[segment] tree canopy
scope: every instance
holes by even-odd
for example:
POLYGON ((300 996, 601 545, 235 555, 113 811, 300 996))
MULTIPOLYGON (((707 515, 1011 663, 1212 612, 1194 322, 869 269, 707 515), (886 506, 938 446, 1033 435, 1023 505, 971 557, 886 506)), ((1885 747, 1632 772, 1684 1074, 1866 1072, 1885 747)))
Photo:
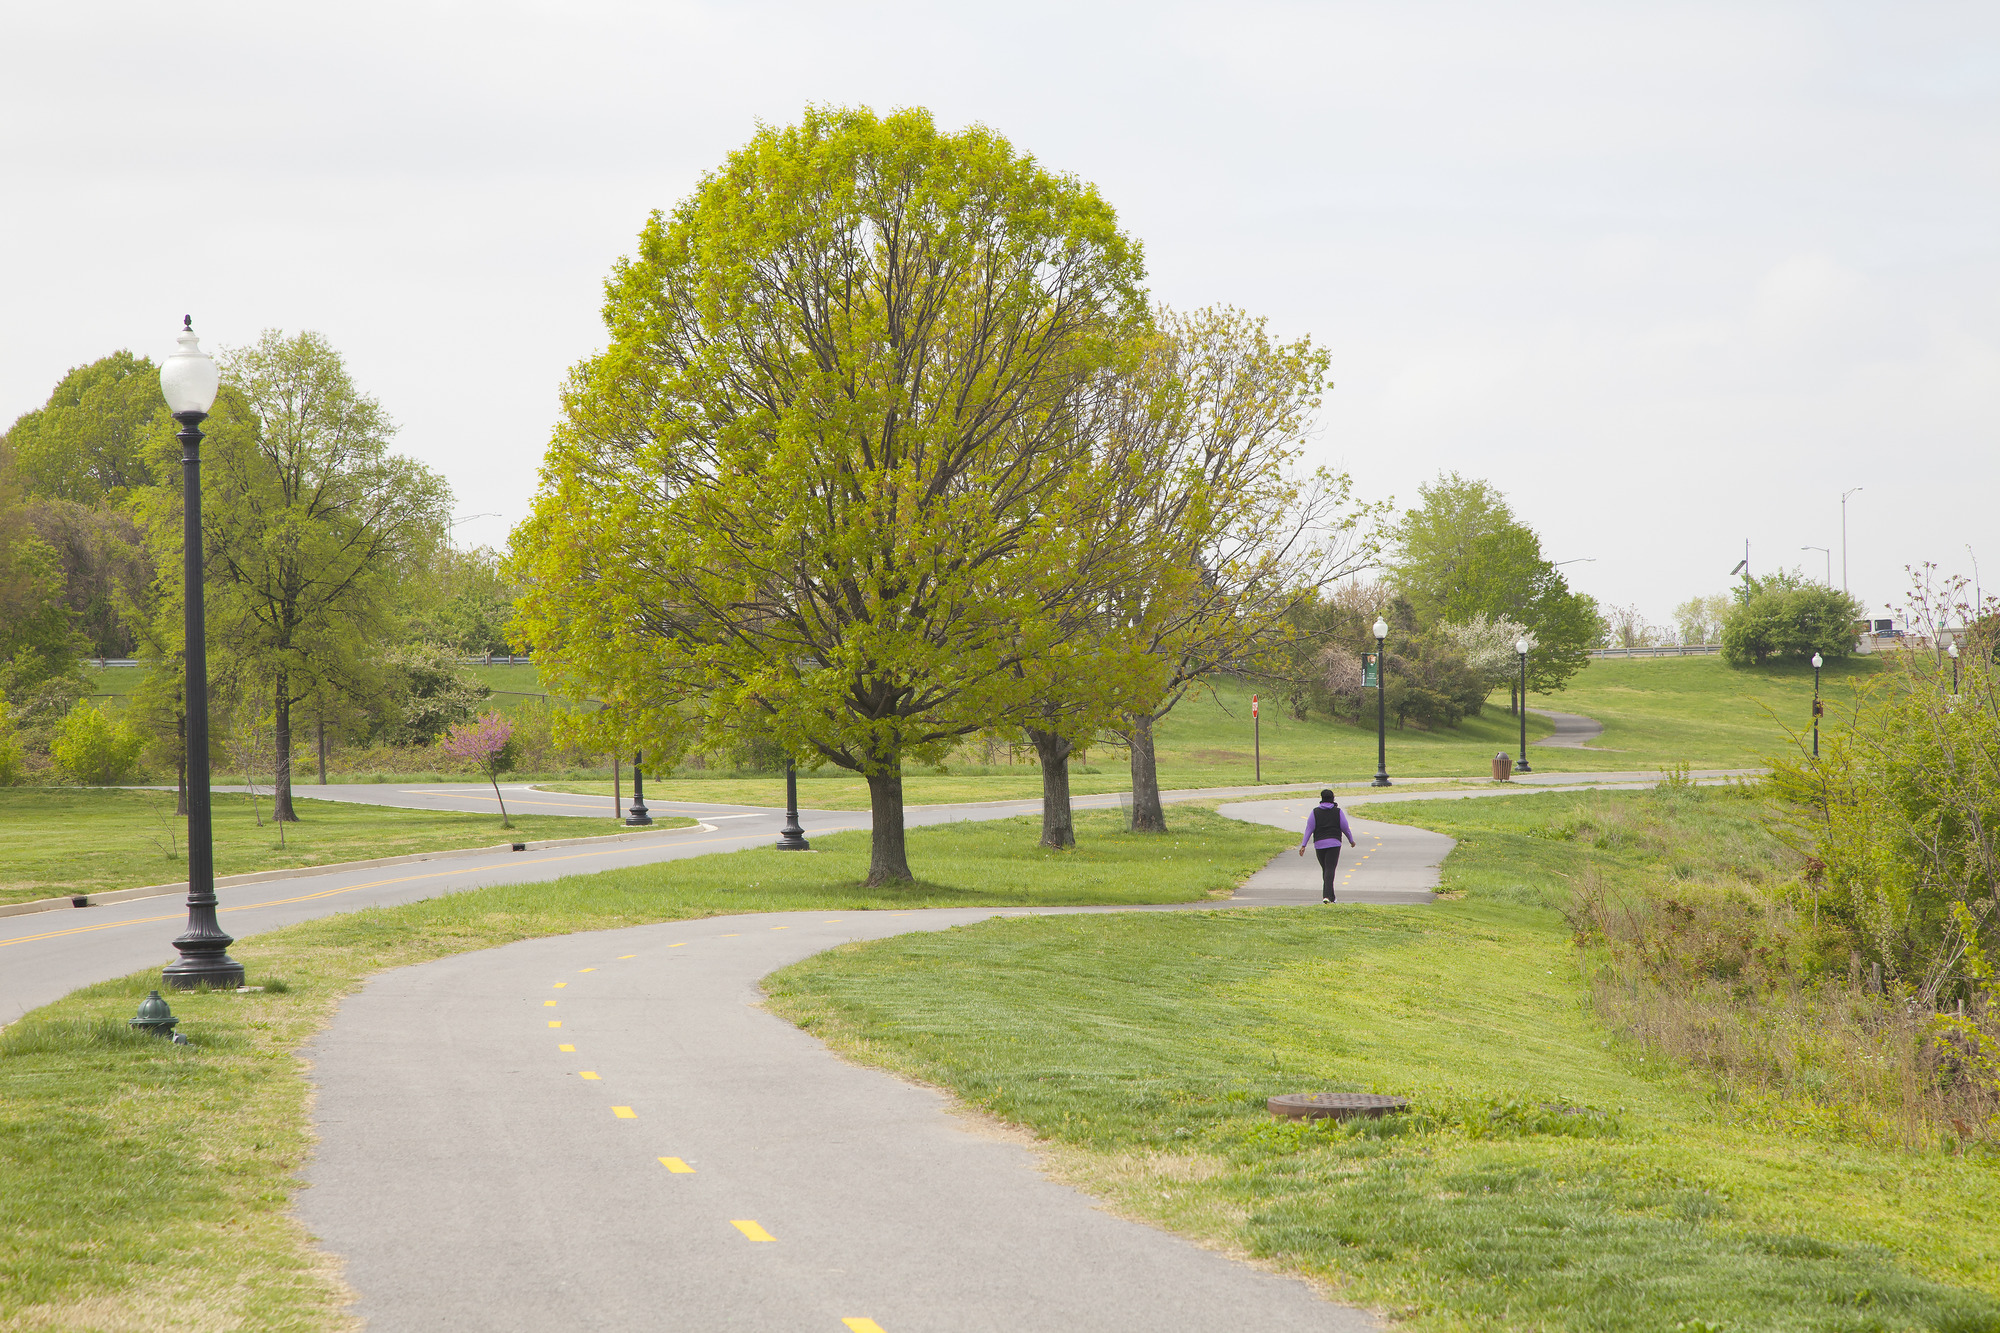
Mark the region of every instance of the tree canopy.
POLYGON ((145 457, 146 443, 166 411, 154 362, 121 350, 70 372, 58 383, 47 404, 18 418, 5 437, 16 456, 20 479, 28 495, 91 504, 107 498, 115 502, 150 479, 145 457))
POLYGON ((1829 661, 1847 656, 1855 643, 1855 622, 1864 614, 1860 603, 1843 592, 1811 580, 1798 571, 1780 571, 1762 578, 1747 578, 1737 601, 1724 614, 1721 637, 1722 657, 1730 666, 1760 665, 1774 658, 1808 659, 1817 652, 1829 661))
POLYGON ((1394 531, 1395 550, 1386 567, 1390 583, 1409 601, 1421 624, 1464 623, 1476 616, 1501 617, 1526 625, 1536 645, 1529 655, 1529 688, 1541 694, 1556 690, 1587 663, 1590 650, 1599 644, 1605 631, 1595 600, 1571 590, 1560 570, 1542 555, 1539 535, 1516 517, 1502 494, 1487 481, 1465 478, 1453 471, 1419 488, 1423 504, 1407 512, 1394 531))
POLYGON ((1084 393, 1146 317, 1140 254, 1094 188, 1046 170, 983 127, 945 134, 924 112, 814 109, 796 126, 763 129, 670 214, 655 214, 606 286, 610 348, 574 371, 533 511, 514 537, 514 565, 526 588, 517 625, 554 688, 611 704, 586 724, 671 758, 697 737, 762 729, 798 756, 865 774, 875 817, 871 883, 907 881, 900 774, 905 757, 938 759, 966 733, 1023 715, 1033 690, 1020 668, 1060 646, 1066 610, 1100 600, 1109 579, 1091 545, 1103 524, 1084 393))

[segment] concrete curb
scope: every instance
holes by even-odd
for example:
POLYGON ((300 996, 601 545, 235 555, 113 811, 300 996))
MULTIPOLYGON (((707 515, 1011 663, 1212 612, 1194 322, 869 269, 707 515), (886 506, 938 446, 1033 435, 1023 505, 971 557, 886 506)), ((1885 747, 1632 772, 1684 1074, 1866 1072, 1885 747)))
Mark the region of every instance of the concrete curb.
MULTIPOLYGON (((448 849, 391 857, 271 870, 217 878, 216 888, 255 884, 280 879, 308 877, 362 869, 410 864, 448 858, 641 840, 664 834, 701 829, 713 830, 713 826, 697 821, 687 826, 630 833, 492 845, 484 847, 448 849)), ((116 890, 101 893, 48 899, 0 906, 0 917, 105 904, 185 892, 188 884, 181 882, 116 890)))

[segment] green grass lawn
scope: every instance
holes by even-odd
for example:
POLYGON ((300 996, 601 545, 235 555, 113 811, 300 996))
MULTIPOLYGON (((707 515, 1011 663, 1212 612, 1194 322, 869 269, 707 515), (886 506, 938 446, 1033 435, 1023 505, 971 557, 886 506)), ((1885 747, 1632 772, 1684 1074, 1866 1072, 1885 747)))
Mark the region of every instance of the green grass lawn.
MULTIPOLYGON (((185 818, 174 816, 174 792, 125 789, 0 788, 0 904, 172 882, 186 875, 185 818)), ((513 831, 503 830, 496 815, 411 810, 304 799, 294 801, 301 822, 285 826, 283 848, 269 816, 270 799, 220 792, 212 794, 216 874, 220 876, 501 843, 585 836, 606 831, 598 824, 560 816, 513 816, 513 831)), ((661 820, 662 827, 688 827, 690 820, 661 820)))
POLYGON ((1041 853, 1034 818, 911 831, 910 856, 921 882, 906 890, 862 889, 868 856, 865 833, 816 838, 814 856, 761 849, 533 884, 496 886, 393 908, 348 913, 243 939, 231 948, 253 985, 283 982, 285 991, 175 994, 171 1003, 193 1045, 179 1048, 131 1036, 126 1021, 159 976, 152 970, 73 993, 0 1032, 0 1328, 18 1329, 346 1330, 335 1263, 316 1251, 288 1207, 309 1142, 309 1092, 297 1051, 331 1017, 340 997, 373 972, 526 938, 731 912, 792 909, 1193 901, 1228 890, 1291 840, 1286 833, 1183 807, 1171 838, 1138 837, 1119 831, 1115 814, 1082 815, 1076 853, 1041 853))
POLYGON ((1744 795, 1711 791, 1672 797, 1686 836, 1665 850, 1645 840, 1564 841, 1561 833, 1609 802, 1667 801, 1652 794, 1546 794, 1491 801, 1370 808, 1368 816, 1421 824, 1456 836, 1443 899, 1429 908, 1275 909, 992 921, 940 936, 914 935, 823 953, 773 977, 772 1006, 853 1056, 927 1080, 1043 1138, 1052 1170, 1118 1209, 1324 1281, 1347 1299, 1387 1310, 1421 1330, 2000 1330, 2000 1164, 1898 1152, 1799 1130, 1781 1133, 1733 1117, 1707 1084, 1617 1038, 1595 1016, 1553 895, 1587 863, 1617 882, 1666 874, 1669 858, 1692 873, 1721 873, 1769 851, 1758 808, 1744 795), (1349 1130, 1275 1123, 1262 1106, 1271 1094, 1357 1089, 1410 1096, 1415 1113, 1349 1130))
MULTIPOLYGON (((1562 694, 1534 700, 1534 706, 1587 715, 1604 723, 1604 735, 1592 744, 1604 753, 1590 761, 1595 766, 1644 768, 1686 760, 1696 767, 1759 767, 1767 755, 1788 746, 1785 727, 1809 732, 1813 671, 1804 663, 1732 670, 1717 657, 1597 659, 1562 694)), ((1884 666, 1880 657, 1856 657, 1827 665, 1822 674, 1822 695, 1829 705, 1828 726, 1839 725, 1840 705, 1884 666)), ((1534 756, 1537 767, 1556 751, 1541 751, 1534 756)), ((1561 760, 1568 766, 1576 751, 1561 760)))

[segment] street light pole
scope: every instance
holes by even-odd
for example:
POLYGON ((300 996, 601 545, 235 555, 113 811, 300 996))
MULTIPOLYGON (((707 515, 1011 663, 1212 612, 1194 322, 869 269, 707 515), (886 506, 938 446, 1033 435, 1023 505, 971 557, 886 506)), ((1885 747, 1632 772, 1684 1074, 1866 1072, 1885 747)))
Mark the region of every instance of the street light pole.
POLYGON ((1830 551, 1826 548, 1822 548, 1810 545, 1806 545, 1799 548, 1802 550, 1814 549, 1821 550, 1826 559, 1826 585, 1830 588, 1831 584, 1830 577, 1830 551))
POLYGON ((204 568, 200 497, 200 426, 212 407, 219 385, 219 373, 192 333, 190 315, 177 339, 180 349, 167 358, 161 370, 161 390, 180 429, 183 470, 184 683, 185 737, 188 798, 188 917, 186 931, 172 942, 182 957, 162 970, 163 980, 170 989, 233 988, 244 985, 244 967, 226 954, 234 939, 219 927, 214 880, 209 741, 208 690, 205 649, 204 568))
POLYGON ((776 845, 777 850, 796 851, 810 850, 810 845, 804 834, 798 815, 795 762, 788 756, 786 772, 787 806, 786 821, 776 845))
POLYGON ((1532 645, 1525 635, 1516 639, 1516 646, 1520 667, 1520 700, 1519 719, 1520 729, 1519 752, 1520 760, 1517 771, 1524 773, 1532 772, 1528 757, 1528 745, 1526 735, 1527 655, 1532 645))
POLYGON ((1819 743, 1820 721, 1823 711, 1820 695, 1820 674, 1823 663, 1822 656, 1816 652, 1811 659, 1815 674, 1814 679, 1814 695, 1812 707, 1813 742, 1813 754, 1816 759, 1819 754, 1819 743))
POLYGON ((1842 493, 1841 498, 1841 532, 1843 563, 1843 594, 1848 593, 1848 567, 1847 524, 1846 515, 1848 497, 1864 488, 1856 487, 1842 493))
POLYGON ((1372 628, 1377 640, 1376 669, 1376 682, 1378 701, 1378 768, 1371 785, 1375 787, 1386 787, 1392 784, 1386 769, 1386 680, 1385 643, 1388 627, 1385 620, 1379 616, 1372 628))
POLYGON ((643 751, 635 751, 632 774, 633 778, 633 800, 624 822, 628 826, 648 826, 653 823, 643 798, 643 776, 642 769, 643 751))

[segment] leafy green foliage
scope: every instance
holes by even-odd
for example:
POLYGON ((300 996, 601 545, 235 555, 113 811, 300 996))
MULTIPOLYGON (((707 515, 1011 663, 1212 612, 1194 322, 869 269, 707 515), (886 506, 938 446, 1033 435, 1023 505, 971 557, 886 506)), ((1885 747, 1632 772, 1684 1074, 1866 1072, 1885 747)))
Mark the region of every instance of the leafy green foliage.
POLYGON ((1723 617, 1721 641, 1723 660, 1732 666, 1761 665, 1774 659, 1808 659, 1817 652, 1827 661, 1847 657, 1855 641, 1855 622, 1863 613, 1859 602, 1839 590, 1809 581, 1796 572, 1781 572, 1763 579, 1747 579, 1737 602, 1723 617))
POLYGON ((1489 483, 1449 473, 1419 488, 1424 504, 1407 512, 1394 533, 1397 551, 1388 565, 1390 581, 1410 603, 1420 624, 1464 623, 1476 616, 1503 617, 1526 625, 1535 643, 1528 660, 1529 689, 1541 694, 1559 689, 1589 662, 1588 653, 1601 642, 1605 629, 1594 599, 1571 591, 1561 571, 1543 556, 1538 535, 1517 519, 1501 493, 1489 483))
POLYGON ((28 509, 22 503, 11 451, 0 441, 0 694, 19 702, 45 682, 73 674, 84 645, 64 607, 64 587, 59 555, 34 529, 28 509))
POLYGON ((0 696, 0 786, 9 786, 22 782, 26 769, 25 753, 13 715, 12 708, 4 698, 0 696))
POLYGON ((87 785, 108 785, 120 782, 131 773, 146 739, 122 720, 114 722, 90 701, 80 699, 61 723, 51 747, 51 755, 58 769, 74 781, 87 785))
POLYGON ((459 663, 454 653, 443 644, 432 641, 415 641, 389 651, 383 660, 396 679, 391 692, 397 703, 397 714, 389 723, 392 738, 405 743, 431 744, 453 726, 467 722, 492 691, 459 663))
POLYGON ((946 135, 922 112, 811 109, 799 126, 763 129, 669 215, 655 214, 607 286, 608 350, 574 371, 532 516, 515 532, 514 566, 526 589, 515 627, 558 692, 613 705, 576 723, 608 748, 621 739, 671 761, 702 736, 717 744, 746 724, 774 734, 790 752, 866 774, 874 794, 878 883, 906 880, 899 780, 905 757, 935 762, 961 737, 1023 708, 1033 688, 1017 669, 1061 645, 1064 609, 1099 601, 1105 580, 1091 572, 1091 541, 1102 526, 1080 395, 1145 316, 1139 254, 1093 189, 1043 169, 982 127, 946 135))
POLYGON ((160 429, 167 409, 158 384, 158 367, 148 359, 120 351, 70 371, 56 387, 46 405, 17 419, 4 438, 17 457, 21 478, 31 496, 65 500, 90 505, 106 499, 115 502, 150 479, 145 453, 147 440, 160 429))
POLYGON ((1856 948, 1927 1002, 1968 994, 1968 978, 1960 965, 1968 942, 1994 953, 2000 946, 2000 709, 1993 664, 1974 653, 1961 658, 1960 691, 1953 693, 1951 667, 1921 653, 1904 653, 1855 700, 1841 726, 1824 731, 1817 759, 1803 743, 1773 763, 1773 781, 1791 809, 1790 837, 1811 860, 1803 889, 1826 936, 1822 946, 1834 960, 1856 948))

